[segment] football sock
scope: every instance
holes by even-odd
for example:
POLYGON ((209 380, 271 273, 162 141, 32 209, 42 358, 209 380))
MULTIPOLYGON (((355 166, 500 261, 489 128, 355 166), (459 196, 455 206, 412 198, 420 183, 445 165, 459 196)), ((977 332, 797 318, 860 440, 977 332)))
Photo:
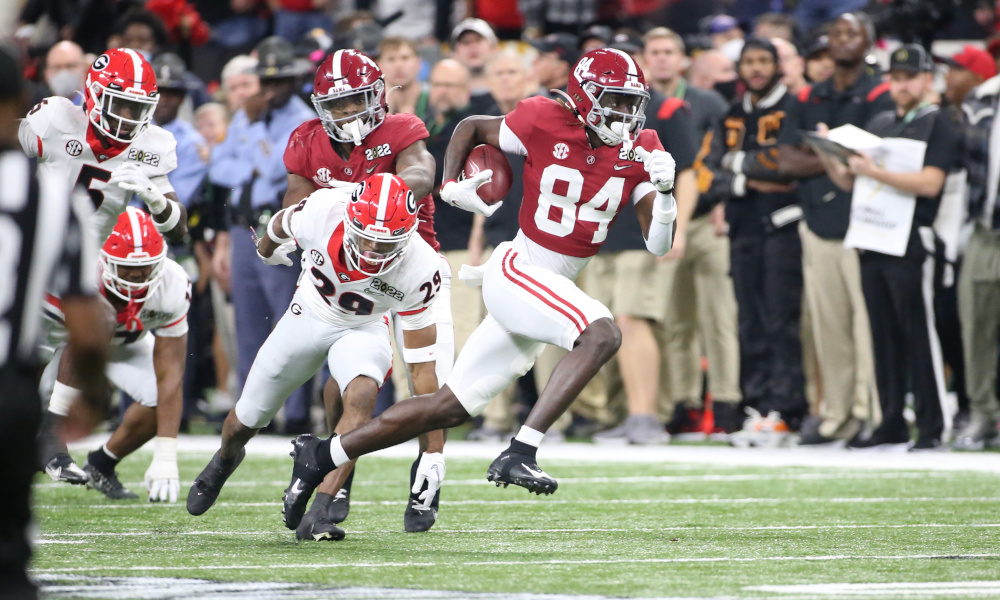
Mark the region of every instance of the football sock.
POLYGON ((325 516, 331 505, 334 500, 334 496, 321 492, 317 492, 309 512, 315 512, 325 516))
POLYGON ((322 471, 330 472, 339 466, 350 461, 343 449, 339 435, 335 434, 333 436, 321 442, 317 451, 318 457, 318 465, 322 471))
POLYGON ((515 437, 515 440, 519 441, 537 448, 541 443, 546 433, 535 430, 525 425, 522 425, 515 437))
POLYGON ((354 475, 356 471, 356 465, 354 470, 353 468, 348 477, 342 486, 342 489, 349 493, 351 491, 351 487, 353 483, 354 475))
POLYGON ((110 473, 114 472, 116 466, 121 460, 108 450, 106 444, 100 448, 88 454, 87 462, 102 473, 110 473))

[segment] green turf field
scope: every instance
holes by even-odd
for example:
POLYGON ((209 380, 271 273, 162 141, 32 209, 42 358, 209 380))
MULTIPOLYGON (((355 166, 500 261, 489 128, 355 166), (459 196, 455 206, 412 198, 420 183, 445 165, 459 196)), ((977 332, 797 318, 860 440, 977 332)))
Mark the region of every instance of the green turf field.
MULTIPOLYGON (((407 534, 401 530, 409 460, 372 457, 362 460, 355 483, 346 541, 335 543, 298 542, 280 521, 280 498, 289 473, 290 459, 250 454, 225 489, 218 504, 202 518, 188 516, 182 502, 168 506, 107 501, 96 492, 37 479, 36 500, 40 542, 33 570, 55 597, 122 598, 226 597, 311 598, 354 597, 447 598, 478 597, 471 592, 488 592, 493 599, 517 593, 623 597, 770 598, 1000 598, 1000 473, 893 471, 799 467, 732 467, 692 464, 578 463, 539 460, 561 483, 555 496, 538 498, 519 488, 498 489, 484 481, 488 460, 450 458, 438 522, 428 534, 407 534), (214 582, 285 582, 310 585, 233 586, 155 579, 145 586, 121 589, 132 579, 102 579, 97 576, 202 579, 214 582), (461 592, 419 595, 400 588, 461 592)), ((121 480, 139 494, 149 454, 141 453, 119 465, 121 480)), ((181 454, 182 494, 210 455, 181 454)))

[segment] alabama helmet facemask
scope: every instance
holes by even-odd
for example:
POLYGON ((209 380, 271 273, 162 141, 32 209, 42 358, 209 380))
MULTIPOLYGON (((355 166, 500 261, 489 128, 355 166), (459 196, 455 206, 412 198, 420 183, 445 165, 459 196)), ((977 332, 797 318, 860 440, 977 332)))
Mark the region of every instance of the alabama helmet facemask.
POLYGON ((336 52, 325 59, 318 68, 314 81, 314 91, 311 98, 314 107, 328 135, 336 141, 360 145, 365 137, 384 122, 387 110, 384 78, 381 70, 371 58, 356 50, 344 49, 336 52), (344 108, 358 107, 356 111, 344 113, 344 108))
POLYGON ((109 50, 97 58, 88 71, 85 92, 85 109, 92 126, 111 141, 123 144, 130 144, 149 126, 158 100, 157 84, 153 68, 143 56, 134 50, 120 48, 109 50))
POLYGON ((408 186, 396 175, 385 173, 370 177, 355 188, 345 210, 344 254, 349 267, 369 275, 384 275, 400 263, 399 259, 405 252, 418 224, 416 199, 408 186))
POLYGON ((641 69, 627 53, 619 50, 602 48, 587 53, 577 61, 571 74, 565 95, 580 120, 597 134, 604 143, 613 146, 624 143, 631 144, 636 140, 645 123, 645 108, 649 98, 648 88, 641 69))
POLYGON ((156 229, 152 218, 144 212, 134 207, 127 207, 125 212, 119 215, 117 223, 100 251, 101 276, 106 289, 122 300, 140 303, 149 298, 155 291, 161 282, 167 251, 167 246, 162 236, 156 229), (140 269, 149 267, 148 275, 140 281, 133 281, 122 276, 122 268, 140 269))

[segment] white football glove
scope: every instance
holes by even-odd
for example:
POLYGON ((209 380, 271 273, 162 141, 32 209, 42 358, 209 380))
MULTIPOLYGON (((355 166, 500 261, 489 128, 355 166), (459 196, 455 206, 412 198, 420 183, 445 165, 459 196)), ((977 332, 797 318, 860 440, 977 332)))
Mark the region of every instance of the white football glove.
POLYGON ((445 476, 446 468, 443 453, 428 453, 424 452, 421 457, 416 473, 414 484, 411 490, 412 493, 419 493, 425 481, 428 487, 418 497, 423 503, 426 508, 430 508, 433 500, 445 476))
POLYGON ((157 437, 154 440, 154 454, 153 459, 144 476, 145 485, 149 493, 148 500, 152 502, 163 502, 176 503, 180 489, 179 474, 177 463, 177 438, 157 437))
POLYGON ((640 147, 635 147, 635 153, 643 162, 645 169, 650 176, 651 183, 662 193, 672 192, 674 184, 676 165, 674 160, 668 152, 660 150, 656 150, 650 151, 640 147))
POLYGON ((114 170, 108 183, 117 185, 125 191, 134 193, 147 205, 153 214, 158 214, 164 211, 167 206, 168 200, 136 163, 127 162, 114 170))
POLYGON ((486 169, 475 175, 459 182, 451 181, 444 184, 440 193, 442 200, 455 207, 489 217, 499 209, 503 201, 488 206, 477 193, 478 187, 490 181, 493 173, 492 169, 486 169))
POLYGON ((296 242, 290 241, 279 245, 273 252, 270 257, 265 257, 257 251, 258 255, 266 265, 278 265, 293 266, 293 261, 287 256, 296 250, 297 246, 296 242))

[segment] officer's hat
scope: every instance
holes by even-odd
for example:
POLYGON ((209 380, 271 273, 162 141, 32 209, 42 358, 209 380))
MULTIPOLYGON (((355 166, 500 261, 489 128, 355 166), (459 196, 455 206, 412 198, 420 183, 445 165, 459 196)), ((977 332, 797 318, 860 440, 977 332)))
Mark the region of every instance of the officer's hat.
POLYGON ((151 62, 156 79, 158 89, 163 90, 179 90, 188 91, 189 85, 185 79, 186 67, 182 58, 176 54, 167 52, 157 55, 151 62))
POLYGON ((256 48, 258 63, 256 70, 257 75, 262 79, 297 77, 306 73, 310 70, 310 63, 296 57, 293 45, 283 38, 276 36, 271 36, 260 42, 256 48))

